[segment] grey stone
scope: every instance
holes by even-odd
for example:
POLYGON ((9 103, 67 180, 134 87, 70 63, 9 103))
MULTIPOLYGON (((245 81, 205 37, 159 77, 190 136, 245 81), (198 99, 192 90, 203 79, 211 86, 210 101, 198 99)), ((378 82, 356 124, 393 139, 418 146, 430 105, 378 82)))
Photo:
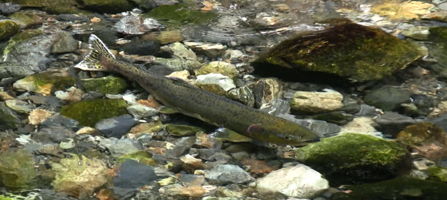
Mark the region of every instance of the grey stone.
POLYGON ((410 97, 411 93, 408 91, 400 88, 392 87, 382 87, 377 89, 376 89, 367 94, 366 95, 364 99, 367 104, 372 105, 385 111, 391 111, 395 110, 400 107, 400 104, 405 103, 410 101, 410 97))
POLYGON ((157 179, 157 177, 155 173, 154 168, 143 163, 140 163, 134 160, 129 159, 122 163, 119 169, 118 174, 114 177, 113 182, 114 186, 120 188, 139 188, 146 185, 151 185, 153 181, 157 179))
POLYGON ((18 79, 30 75, 34 73, 33 68, 28 64, 21 63, 17 62, 1 62, 0 65, 0 79, 13 77, 14 78, 18 79))
POLYGON ((94 127, 103 133, 108 137, 113 137, 120 138, 128 132, 137 122, 131 115, 122 115, 124 116, 120 116, 113 118, 104 119, 98 122, 94 127))
POLYGON ((52 48, 51 52, 54 53, 70 53, 76 51, 78 48, 78 44, 79 44, 77 40, 75 40, 71 34, 67 32, 64 32, 60 34, 60 38, 54 42, 52 48))
POLYGON ((32 139, 38 142, 47 143, 55 143, 66 142, 70 140, 68 139, 75 137, 76 133, 71 130, 64 127, 55 127, 43 128, 36 133, 32 133, 32 139))
POLYGON ((32 110, 36 108, 37 107, 33 104, 32 103, 20 100, 5 100, 6 106, 7 106, 17 112, 27 114, 25 113, 29 113, 32 110))
POLYGON ((234 165, 224 164, 226 165, 219 165, 215 166, 211 169, 205 171, 205 178, 211 181, 218 182, 216 183, 223 184, 230 184, 234 183, 239 184, 251 182, 256 180, 254 178, 250 176, 250 174, 238 166, 234 165))
POLYGON ((175 158, 177 158, 181 156, 182 155, 194 145, 196 140, 196 137, 192 136, 193 137, 183 137, 178 140, 175 144, 175 145, 172 149, 168 149, 166 153, 168 157, 169 156, 175 158))

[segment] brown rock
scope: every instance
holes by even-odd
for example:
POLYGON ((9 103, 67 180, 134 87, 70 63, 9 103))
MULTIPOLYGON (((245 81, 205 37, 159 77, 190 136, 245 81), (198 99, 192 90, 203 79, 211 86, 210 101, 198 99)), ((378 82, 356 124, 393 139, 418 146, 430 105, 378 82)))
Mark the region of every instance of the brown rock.
POLYGON ((29 123, 33 125, 37 125, 41 122, 45 120, 47 118, 53 115, 49 112, 49 111, 41 109, 35 109, 30 112, 28 117, 29 123))
POLYGON ((398 134, 396 140, 402 143, 407 145, 417 152, 420 155, 426 158, 434 161, 441 160, 447 158, 447 134, 441 129, 432 123, 426 122, 421 122, 416 124, 408 126, 398 134))

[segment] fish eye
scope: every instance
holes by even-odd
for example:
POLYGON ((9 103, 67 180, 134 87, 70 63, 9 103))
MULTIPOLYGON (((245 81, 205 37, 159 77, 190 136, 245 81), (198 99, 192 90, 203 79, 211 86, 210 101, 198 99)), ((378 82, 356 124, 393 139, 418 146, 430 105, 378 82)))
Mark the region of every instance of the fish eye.
POLYGON ((291 140, 291 138, 292 137, 288 136, 283 137, 287 140, 291 140))

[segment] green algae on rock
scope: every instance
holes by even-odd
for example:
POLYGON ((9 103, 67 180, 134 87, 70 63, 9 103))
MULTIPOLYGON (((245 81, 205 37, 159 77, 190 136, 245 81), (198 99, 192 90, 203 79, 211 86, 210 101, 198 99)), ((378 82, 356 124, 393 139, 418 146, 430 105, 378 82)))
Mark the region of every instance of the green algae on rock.
POLYGON ((300 161, 325 175, 332 185, 377 181, 392 178, 404 171, 411 168, 411 164, 408 151, 398 143, 363 134, 348 133, 339 136, 323 139, 319 142, 310 144, 295 151, 295 158, 300 161))
POLYGON ((335 75, 355 81, 361 82, 371 80, 376 80, 390 75, 395 71, 403 69, 409 64, 421 57, 421 54, 414 45, 406 41, 403 41, 377 28, 372 28, 352 23, 347 23, 338 25, 323 31, 300 34, 290 39, 283 41, 268 52, 264 54, 253 63, 256 69, 273 71, 272 67, 281 67, 287 69, 293 69, 300 70, 302 74, 307 71, 335 75))
POLYGON ((178 26, 184 23, 188 23, 199 24, 206 23, 217 19, 218 14, 213 12, 203 12, 192 10, 185 4, 177 4, 173 5, 162 5, 156 8, 151 10, 147 16, 159 20, 170 20, 165 23, 174 26, 178 26))
POLYGON ((20 26, 15 22, 11 20, 0 20, 0 41, 8 39, 18 32, 20 28, 20 26))
POLYGON ((131 159, 141 163, 143 163, 149 166, 155 166, 156 162, 152 159, 152 155, 149 153, 145 151, 138 151, 132 153, 123 155, 118 158, 117 162, 121 164, 125 162, 126 160, 131 159))
POLYGON ((16 34, 12 37, 9 40, 3 52, 3 61, 6 61, 7 56, 8 56, 10 51, 20 44, 27 41, 35 36, 43 34, 43 31, 38 29, 30 29, 16 34))
POLYGON ((97 78, 93 78, 85 79, 81 80, 83 89, 87 92, 94 91, 96 91, 103 94, 118 94, 124 92, 128 86, 126 80, 118 77, 112 76, 106 76, 108 77, 97 78))
POLYGON ((196 76, 201 75, 212 73, 218 73, 229 77, 234 80, 235 78, 236 80, 238 76, 238 72, 236 68, 233 64, 220 61, 213 61, 197 70, 195 70, 195 72, 196 76))
POLYGON ((55 180, 51 183, 56 191, 60 191, 79 198, 84 198, 92 194, 95 190, 103 185, 107 182, 107 177, 108 169, 106 165, 103 161, 96 159, 90 159, 83 156, 79 157, 79 156, 75 154, 71 154, 72 158, 65 158, 60 161, 60 163, 51 163, 52 168, 56 173, 55 180))
POLYGON ((185 125, 181 125, 167 124, 166 126, 165 124, 165 129, 170 135, 182 137, 183 136, 189 136, 194 135, 198 132, 199 132, 204 130, 198 127, 185 125))
POLYGON ((38 174, 37 170, 34 167, 34 162, 33 157, 27 150, 21 149, 10 149, 7 151, 0 153, 0 183, 8 188, 8 189, 15 190, 31 189, 34 185, 38 174))
POLYGON ((447 182, 447 168, 445 167, 438 166, 434 166, 429 168, 428 167, 427 174, 429 175, 429 179, 434 180, 445 182, 447 182))
POLYGON ((434 200, 443 199, 447 196, 447 192, 445 183, 436 181, 425 180, 421 180, 407 177, 401 177, 394 179, 376 183, 348 186, 344 186, 344 190, 350 190, 350 193, 342 193, 344 192, 335 193, 331 199, 334 200, 370 200, 389 199, 404 200, 417 199, 434 200))
POLYGON ((85 7, 85 9, 91 10, 96 12, 107 13, 115 13, 127 11, 131 10, 135 7, 127 0, 82 0, 83 4, 85 7))
POLYGON ((110 99, 95 99, 91 100, 83 101, 77 103, 68 105, 63 107, 60 113, 65 116, 77 120, 81 125, 93 127, 98 122, 103 119, 110 118, 127 114, 126 108, 128 107, 127 103, 123 100, 119 99, 118 100, 110 99))
POLYGON ((53 92, 57 90, 63 90, 69 87, 75 85, 76 79, 70 76, 68 72, 64 70, 47 70, 46 72, 40 73, 28 76, 23 79, 19 80, 13 84, 14 88, 21 91, 30 91, 40 93, 46 95, 48 95, 53 92))

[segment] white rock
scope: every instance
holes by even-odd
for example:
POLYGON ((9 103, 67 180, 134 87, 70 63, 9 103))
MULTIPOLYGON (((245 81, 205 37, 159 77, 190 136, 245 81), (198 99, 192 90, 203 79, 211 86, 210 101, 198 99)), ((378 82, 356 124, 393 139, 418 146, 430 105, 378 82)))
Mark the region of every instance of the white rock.
POLYGON ((315 197, 319 194, 325 190, 329 188, 328 181, 322 177, 322 175, 318 172, 305 165, 299 165, 292 167, 283 168, 270 173, 266 176, 257 180, 257 190, 260 192, 279 192, 283 194, 291 197, 306 198, 311 198, 315 197))
POLYGON ((344 97, 339 92, 331 90, 327 90, 326 92, 315 92, 299 91, 295 93, 293 98, 291 101, 291 108, 297 111, 309 113, 319 113, 333 111, 342 107, 343 105, 342 101, 344 97))
POLYGON ((197 76, 197 78, 195 82, 195 84, 216 84, 220 86, 226 91, 228 92, 230 90, 237 87, 236 86, 233 80, 227 76, 221 75, 223 74, 212 73, 211 74, 201 75, 197 76))

